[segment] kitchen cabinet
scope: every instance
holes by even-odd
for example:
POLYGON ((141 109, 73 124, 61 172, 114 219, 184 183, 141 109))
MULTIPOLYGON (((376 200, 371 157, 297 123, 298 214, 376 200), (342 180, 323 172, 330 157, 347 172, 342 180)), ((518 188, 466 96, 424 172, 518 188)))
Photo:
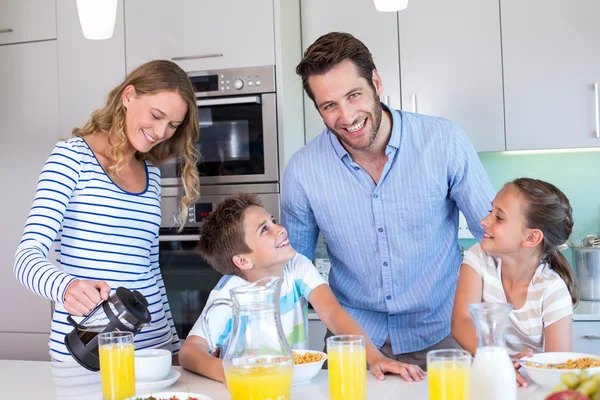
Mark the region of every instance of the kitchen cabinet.
POLYGON ((572 352, 588 353, 600 356, 600 321, 573 321, 572 338, 572 352))
POLYGON ((125 61, 125 48, 123 10, 123 0, 119 0, 115 25, 112 38, 105 40, 89 40, 84 38, 80 25, 75 1, 58 1, 57 8, 58 80, 59 86, 59 130, 61 137, 69 138, 74 127, 82 127, 87 121, 91 113, 96 109, 104 107, 109 91, 123 80, 126 74, 125 61))
POLYGON ((126 0, 125 8, 126 63, 129 71, 143 63, 155 59, 166 59, 175 61, 186 71, 271 65, 275 65, 274 11, 273 0, 174 0, 167 2, 160 0, 126 0))
POLYGON ((309 349, 312 350, 323 351, 325 344, 324 340, 327 330, 325 326, 321 321, 313 310, 309 313, 308 329, 309 333, 309 349))
POLYGON ((402 99, 403 110, 447 118, 459 125, 466 132, 477 151, 505 151, 503 94, 499 4, 497 0, 419 0, 410 3, 407 9, 398 13, 402 99))
POLYGON ((600 26, 597 19, 600 14, 600 2, 593 0, 560 1, 556 0, 501 0, 502 32, 502 44, 503 48, 507 150, 600 147, 600 133, 597 124, 597 94, 594 90, 594 83, 600 83, 600 26))
POLYGON ((13 272, 14 255, 35 193, 37 180, 42 167, 54 145, 59 139, 58 122, 57 46, 56 40, 0 46, 0 87, 2 91, 0 98, 0 169, 2 173, 2 184, 7 194, 1 197, 0 207, 3 211, 2 238, 0 245, 0 299, 0 322, 0 359, 7 358, 49 359, 47 345, 51 314, 50 302, 30 292, 15 279, 13 272))
POLYGON ((55 10, 56 4, 55 0, 0 0, 0 45, 6 44, 56 39, 56 15, 55 10))
MULTIPOLYGON (((396 13, 386 13, 377 11, 371 0, 348 3, 344 0, 301 0, 302 44, 303 52, 320 36, 329 32, 336 31, 348 32, 364 43, 372 53, 375 65, 382 80, 383 86, 382 101, 386 102, 393 108, 400 109, 400 83, 398 41, 398 26, 396 13)), ((306 143, 318 135, 325 127, 311 99, 305 94, 304 98, 306 143)))

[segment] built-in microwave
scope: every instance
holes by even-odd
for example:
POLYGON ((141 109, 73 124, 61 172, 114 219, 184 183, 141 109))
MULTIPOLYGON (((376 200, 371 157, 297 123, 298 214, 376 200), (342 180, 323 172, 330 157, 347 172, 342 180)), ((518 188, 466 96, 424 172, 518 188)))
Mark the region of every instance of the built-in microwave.
MULTIPOLYGON (((279 177, 277 137, 277 122, 274 66, 190 72, 188 74, 196 92, 199 121, 200 136, 196 146, 201 155, 198 165, 201 185, 278 182, 279 177)), ((163 186, 180 186, 180 168, 177 160, 172 160, 161 167, 163 186)))

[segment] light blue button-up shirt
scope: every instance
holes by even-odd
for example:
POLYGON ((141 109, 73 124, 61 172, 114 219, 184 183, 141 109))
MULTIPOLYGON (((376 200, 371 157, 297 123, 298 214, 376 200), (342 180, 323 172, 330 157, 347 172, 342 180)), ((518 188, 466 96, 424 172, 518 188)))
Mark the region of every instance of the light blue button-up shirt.
POLYGON ((282 187, 282 217, 292 245, 298 251, 312 260, 319 230, 326 240, 331 264, 329 279, 331 288, 342 305, 359 323, 377 347, 381 347, 389 336, 394 354, 418 351, 438 343, 450 333, 451 314, 461 260, 457 235, 459 209, 465 216, 471 231, 479 240, 483 233, 479 221, 486 216, 495 193, 475 151, 467 136, 459 127, 448 120, 394 110, 390 110, 393 118, 392 134, 385 151, 388 158, 378 184, 355 162, 333 134, 327 129, 295 154, 286 166, 282 187))

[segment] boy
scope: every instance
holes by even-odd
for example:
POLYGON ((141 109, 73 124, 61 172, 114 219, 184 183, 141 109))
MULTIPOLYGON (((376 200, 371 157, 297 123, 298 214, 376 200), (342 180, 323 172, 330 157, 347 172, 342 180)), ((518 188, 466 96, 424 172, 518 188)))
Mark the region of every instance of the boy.
MULTIPOLYGON (((384 373, 400 374, 407 381, 421 381, 425 375, 420 367, 395 361, 383 356, 352 317, 343 309, 324 280, 309 260, 294 250, 290 245, 285 228, 280 225, 262 208, 262 204, 253 195, 241 193, 229 197, 219 204, 214 212, 206 218, 200 232, 200 239, 197 249, 213 268, 224 275, 210 295, 209 301, 219 298, 229 298, 231 289, 271 276, 283 277, 280 300, 286 302, 281 319, 285 335, 291 348, 306 348, 307 306, 306 300, 310 302, 325 325, 335 334, 361 334, 366 338, 367 361, 373 374, 380 380, 384 379, 384 373)), ((215 355, 209 354, 208 344, 202 332, 202 316, 200 316, 188 336, 179 354, 180 363, 185 368, 215 380, 226 383, 222 361, 215 355)), ((211 319, 210 330, 214 344, 226 348, 230 332, 227 327, 231 319, 231 312, 223 308, 218 318, 211 319)))

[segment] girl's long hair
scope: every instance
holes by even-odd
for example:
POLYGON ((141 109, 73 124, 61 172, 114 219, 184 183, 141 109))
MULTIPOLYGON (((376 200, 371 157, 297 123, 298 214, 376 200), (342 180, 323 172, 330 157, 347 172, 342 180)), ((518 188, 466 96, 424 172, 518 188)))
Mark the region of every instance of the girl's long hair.
POLYGON ((571 267, 566 259, 557 248, 567 241, 573 229, 572 209, 568 199, 556 186, 544 181, 528 178, 519 178, 510 183, 516 186, 520 193, 527 200, 527 206, 524 214, 529 229, 540 229, 544 236, 541 245, 541 261, 548 263, 551 269, 558 273, 564 281, 569 291, 574 307, 579 303, 579 287, 571 267))
POLYGON ((133 85, 137 95, 150 95, 165 91, 178 93, 187 104, 187 113, 183 121, 177 128, 174 135, 169 139, 156 145, 147 153, 136 152, 136 158, 140 160, 147 160, 157 166, 161 165, 170 158, 179 157, 182 166, 181 177, 185 193, 180 204, 180 212, 178 218, 182 229, 187 218, 189 204, 199 197, 199 179, 196 164, 200 155, 194 146, 199 136, 199 129, 197 107, 193 87, 186 73, 175 63, 165 60, 154 60, 140 66, 131 72, 122 83, 110 91, 105 107, 94 111, 84 126, 73 130, 73 136, 85 136, 93 133, 100 132, 107 134, 111 145, 111 153, 116 162, 106 171, 112 175, 118 175, 125 163, 123 151, 128 141, 125 130, 126 109, 122 103, 121 97, 124 90, 128 85, 133 85))

